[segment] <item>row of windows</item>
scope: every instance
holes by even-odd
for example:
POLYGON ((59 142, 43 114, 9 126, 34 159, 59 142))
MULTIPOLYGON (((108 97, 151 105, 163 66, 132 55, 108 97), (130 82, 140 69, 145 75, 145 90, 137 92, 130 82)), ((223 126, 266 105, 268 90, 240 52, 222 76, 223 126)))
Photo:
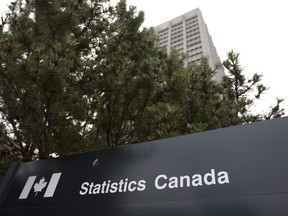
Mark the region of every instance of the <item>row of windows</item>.
POLYGON ((191 25, 195 23, 198 23, 198 19, 196 20, 195 20, 188 22, 186 20, 186 26, 191 25))
POLYGON ((184 51, 183 46, 180 46, 176 47, 171 47, 171 49, 174 49, 180 52, 183 52, 184 51))
POLYGON ((172 25, 172 29, 176 28, 180 26, 182 27, 182 22, 179 22, 179 23, 172 25))
POLYGON ((168 40, 163 40, 165 41, 161 41, 157 44, 159 44, 159 46, 166 44, 167 46, 168 40))
MULTIPOLYGON (((191 33, 191 32, 199 30, 199 26, 200 25, 196 24, 195 25, 187 27, 186 30, 187 34, 191 33)), ((172 36, 183 33, 183 28, 180 29, 180 30, 172 32, 172 36)))
MULTIPOLYGON (((187 40, 187 45, 188 49, 190 47, 192 47, 196 45, 201 44, 200 36, 193 38, 189 40, 187 40), (194 43, 191 43, 192 42, 194 43)), ((171 45, 178 44, 179 42, 183 42, 183 37, 177 37, 179 38, 173 38, 172 42, 171 40, 171 45), (176 39, 178 40, 174 40, 176 39)), ((159 46, 163 45, 164 44, 168 44, 168 37, 166 37, 162 39, 158 42, 159 46)))
POLYGON ((195 51, 203 49, 202 48, 202 46, 197 46, 199 47, 196 47, 187 51, 189 53, 195 52, 195 51))
POLYGON ((157 33, 159 34, 164 33, 168 33, 168 28, 161 30, 157 33))
POLYGON ((183 34, 183 29, 180 30, 176 32, 172 32, 171 36, 172 34, 172 36, 176 35, 183 34))
POLYGON ((187 39, 188 39, 197 35, 200 35, 200 31, 190 34, 187 35, 187 39))
POLYGON ((171 38, 172 42, 173 41, 180 38, 182 39, 183 38, 183 34, 178 34, 180 35, 177 35, 171 38))
MULTIPOLYGON (((187 34, 197 30, 200 28, 196 28, 193 27, 198 27, 198 23, 195 24, 190 26, 187 26, 186 29, 187 33, 187 34), (193 28, 195 29, 190 30, 188 29, 191 29, 192 28, 193 28), (189 30, 188 32, 187 30, 188 30, 189 30)), ((172 36, 179 34, 182 34, 183 32, 183 27, 182 25, 177 28, 175 29, 172 29, 172 36)), ((165 28, 167 29, 161 30, 158 32, 158 35, 161 39, 164 36, 168 35, 169 31, 168 33, 168 28, 165 28)))
POLYGON ((186 26, 186 30, 199 26, 199 24, 197 23, 193 25, 186 26))
POLYGON ((197 19, 197 15, 194 16, 187 19, 186 18, 186 22, 197 19))
POLYGON ((183 38, 179 38, 178 40, 173 40, 171 41, 171 45, 176 44, 180 42, 183 42, 183 38))
POLYGON ((171 48, 183 47, 183 41, 177 44, 171 45, 171 48))
MULTIPOLYGON (((181 26, 178 26, 177 28, 173 28, 172 26, 172 34, 179 32, 180 29, 184 29, 183 28, 182 24, 181 26)), ((168 34, 168 28, 167 28, 163 30, 160 30, 158 33, 159 36, 168 34)), ((198 23, 197 23, 193 25, 187 25, 186 23, 186 30, 194 27, 198 26, 198 23)))
MULTIPOLYGON (((199 33, 193 35, 197 35, 196 36, 197 37, 191 37, 191 35, 188 35, 187 38, 187 48, 192 47, 201 43, 201 39, 200 36, 197 36, 199 33)), ((171 38, 171 45, 176 44, 183 41, 183 35, 178 35, 178 36, 171 38)), ((161 38, 158 43, 161 47, 161 45, 169 43, 168 42, 168 36, 164 36, 166 37, 161 38)))
POLYGON ((177 28, 172 28, 171 33, 172 31, 172 34, 179 31, 179 30, 182 31, 183 27, 184 26, 180 26, 177 28))
POLYGON ((166 29, 162 30, 161 29, 158 33, 158 35, 160 38, 164 36, 168 35, 169 32, 167 27, 166 29))
POLYGON ((196 45, 201 44, 201 41, 198 41, 187 45, 188 49, 190 47, 192 47, 196 45))
MULTIPOLYGON (((200 35, 199 37, 200 32, 199 31, 192 34, 188 34, 187 37, 187 43, 200 39, 200 35), (195 37, 196 36, 198 37, 195 37)), ((181 41, 183 37, 183 33, 182 33, 180 34, 179 34, 171 38, 172 42, 180 38, 181 38, 181 41)), ((169 40, 168 39, 168 35, 164 36, 160 38, 159 39, 159 43, 163 43, 161 42, 169 40)))
MULTIPOLYGON (((179 40, 171 43, 171 47, 175 47, 174 48, 176 47, 183 46, 183 41, 181 40, 179 40)), ((192 49, 189 49, 188 52, 192 52, 199 49, 202 49, 202 46, 198 46, 200 47, 196 47, 192 49)), ((161 46, 165 45, 166 46, 168 45, 168 41, 166 40, 167 41, 159 42, 159 44, 157 45, 161 46)), ((198 44, 201 44, 200 40, 199 42, 192 44, 188 45, 187 48, 190 48, 198 44)))
POLYGON ((159 39, 160 38, 164 37, 168 35, 168 31, 167 33, 164 33, 158 34, 159 39))
POLYGON ((190 56, 191 58, 196 57, 198 57, 202 55, 204 53, 201 51, 199 52, 194 54, 190 56))
POLYGON ((168 34, 161 34, 163 35, 158 35, 158 37, 161 41, 162 38, 168 37, 168 34))
POLYGON ((165 35, 167 36, 159 37, 159 41, 162 41, 168 39, 168 35, 165 35))
POLYGON ((197 27, 192 29, 188 31, 187 30, 187 34, 197 31, 199 31, 199 27, 197 27))
POLYGON ((188 40, 187 38, 187 43, 189 43, 200 39, 200 36, 196 36, 198 37, 194 37, 188 40))
MULTIPOLYGON (((191 24, 198 22, 198 20, 197 15, 194 16, 189 18, 185 20, 186 24, 186 26, 190 26, 188 25, 191 24)), ((172 26, 172 32, 176 30, 180 30, 178 29, 183 28, 183 23, 182 21, 177 23, 173 25, 172 26)), ((158 30, 158 35, 160 35, 160 37, 163 33, 163 35, 168 34, 169 28, 164 28, 166 29, 163 29, 159 31, 158 30)))

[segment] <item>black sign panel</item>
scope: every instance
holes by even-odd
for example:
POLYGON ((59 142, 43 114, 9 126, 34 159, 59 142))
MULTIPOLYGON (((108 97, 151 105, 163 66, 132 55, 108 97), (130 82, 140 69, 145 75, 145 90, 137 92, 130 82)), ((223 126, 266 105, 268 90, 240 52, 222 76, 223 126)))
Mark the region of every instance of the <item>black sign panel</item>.
POLYGON ((22 216, 41 215, 86 215, 119 216, 126 215, 177 216, 195 215, 208 216, 222 215, 284 216, 288 215, 288 117, 240 126, 232 127, 195 134, 122 147, 111 150, 87 153, 56 159, 22 163, 9 186, 9 190, 0 208, 0 215, 22 216))

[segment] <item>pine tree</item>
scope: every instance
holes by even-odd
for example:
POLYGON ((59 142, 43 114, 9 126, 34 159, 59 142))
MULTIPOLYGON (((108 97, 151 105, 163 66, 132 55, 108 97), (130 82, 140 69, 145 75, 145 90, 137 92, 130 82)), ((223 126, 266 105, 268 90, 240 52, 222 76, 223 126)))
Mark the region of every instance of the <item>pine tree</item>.
POLYGON ((30 160, 34 157, 40 158, 48 158, 53 152, 60 155, 82 150, 86 144, 83 134, 88 116, 87 111, 88 103, 83 87, 92 72, 88 67, 89 58, 93 58, 93 52, 102 45, 97 39, 103 37, 103 27, 107 21, 106 15, 108 10, 101 5, 101 1, 43 1, 39 0, 23 2, 19 0, 10 5, 10 12, 7 16, 6 20, 9 30, 1 32, 1 52, 0 56, 1 66, 0 70, 1 94, 1 114, 3 123, 6 127, 6 132, 19 147, 24 160, 30 160), (97 46, 92 52, 91 45, 97 46))
POLYGON ((2 23, 8 30, 1 31, 0 76, 1 87, 0 91, 2 124, 5 132, 18 147, 24 161, 37 158, 41 159, 56 155, 63 155, 95 149, 110 147, 140 141, 135 134, 136 125, 141 126, 145 120, 142 115, 146 109, 155 99, 154 95, 161 78, 158 72, 162 64, 161 60, 167 55, 156 47, 153 29, 140 29, 144 16, 143 12, 137 13, 134 7, 128 8, 125 1, 121 1, 114 9, 104 1, 43 1, 39 0, 23 2, 19 0, 10 5, 10 12, 2 23))
POLYGON ((227 56, 227 60, 223 62, 223 66, 227 69, 228 74, 223 81, 223 85, 225 89, 224 97, 229 100, 236 102, 236 107, 237 113, 240 118, 242 123, 248 123, 266 119, 281 117, 284 113, 284 109, 279 106, 284 99, 278 98, 276 100, 276 105, 270 107, 266 114, 254 114, 251 109, 255 103, 262 95, 262 94, 269 89, 264 85, 261 82, 262 75, 255 73, 252 78, 248 78, 244 76, 242 67, 239 62, 239 54, 232 51, 230 51, 227 56))
MULTIPOLYGON (((108 40, 106 44, 100 51, 99 56, 102 59, 97 70, 101 73, 93 83, 98 96, 94 101, 97 101, 95 114, 97 117, 93 125, 91 136, 96 137, 97 142, 101 143, 105 146, 113 146, 122 145, 139 141, 135 133, 137 129, 145 120, 143 114, 147 106, 151 105, 155 93, 160 75, 159 67, 161 67, 161 56, 165 56, 162 51, 157 48, 155 42, 156 39, 151 29, 145 29, 140 30, 144 19, 143 12, 137 13, 135 7, 130 7, 127 9, 126 1, 120 1, 113 13, 114 17, 106 28, 106 36, 108 40)), ((90 96, 95 98, 95 94, 90 96)))

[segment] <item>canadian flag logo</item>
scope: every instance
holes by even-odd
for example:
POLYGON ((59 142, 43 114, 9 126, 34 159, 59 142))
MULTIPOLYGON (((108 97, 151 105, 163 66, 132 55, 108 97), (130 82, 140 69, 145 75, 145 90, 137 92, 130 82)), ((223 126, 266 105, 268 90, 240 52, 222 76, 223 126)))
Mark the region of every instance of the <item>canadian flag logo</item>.
POLYGON ((43 197, 45 198, 49 197, 53 197, 55 191, 59 181, 62 173, 53 173, 49 182, 50 183, 46 182, 46 180, 43 176, 38 182, 35 183, 37 176, 29 176, 22 191, 19 197, 19 199, 27 199, 28 196, 32 188, 34 189, 35 196, 37 196, 39 192, 41 193, 43 189, 47 188, 46 189, 43 197))

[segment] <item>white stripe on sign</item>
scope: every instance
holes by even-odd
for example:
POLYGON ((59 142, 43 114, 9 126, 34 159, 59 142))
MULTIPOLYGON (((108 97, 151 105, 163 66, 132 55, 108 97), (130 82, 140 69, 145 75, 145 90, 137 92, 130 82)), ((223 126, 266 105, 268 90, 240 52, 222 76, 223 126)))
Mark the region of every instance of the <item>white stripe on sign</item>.
POLYGON ((19 197, 19 199, 26 199, 28 196, 33 185, 35 181, 37 176, 30 176, 27 181, 19 197))
POLYGON ((51 178, 49 182, 48 186, 45 192, 44 197, 53 197, 55 191, 59 180, 61 176, 61 173, 54 173, 51 178))

